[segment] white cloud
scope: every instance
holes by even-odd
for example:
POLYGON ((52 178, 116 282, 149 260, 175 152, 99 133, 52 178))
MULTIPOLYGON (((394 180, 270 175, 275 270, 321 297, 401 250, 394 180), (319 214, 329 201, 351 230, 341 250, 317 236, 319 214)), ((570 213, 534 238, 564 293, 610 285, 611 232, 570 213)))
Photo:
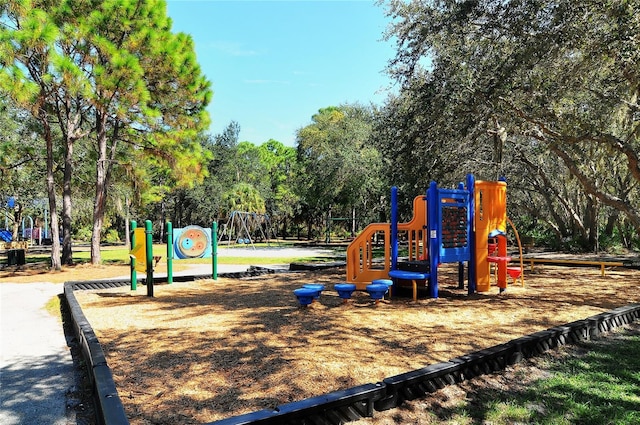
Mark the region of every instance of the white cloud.
POLYGON ((244 80, 244 83, 249 84, 272 84, 289 85, 291 81, 281 80, 260 79, 247 79, 249 80, 244 80))
POLYGON ((222 52, 229 55, 234 56, 257 56, 263 54, 256 50, 251 49, 247 48, 240 43, 235 42, 221 41, 210 42, 210 46, 214 49, 222 52))

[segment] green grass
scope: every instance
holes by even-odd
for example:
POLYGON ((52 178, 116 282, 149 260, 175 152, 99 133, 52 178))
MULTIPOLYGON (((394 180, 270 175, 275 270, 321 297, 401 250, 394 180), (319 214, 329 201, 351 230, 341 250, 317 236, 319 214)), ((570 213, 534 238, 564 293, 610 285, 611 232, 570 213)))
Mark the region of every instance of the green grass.
POLYGON ((569 357, 561 361, 551 360, 545 366, 552 376, 536 381, 526 390, 513 392, 492 390, 482 390, 462 404, 450 409, 445 409, 438 414, 441 422, 450 423, 531 424, 567 425, 572 424, 640 424, 640 340, 640 336, 627 334, 614 341, 609 339, 589 342, 581 345, 589 350, 585 355, 569 357))
MULTIPOLYGON (((218 264, 254 265, 287 264, 294 262, 307 262, 332 261, 333 257, 301 257, 297 256, 289 257, 255 257, 243 255, 242 249, 250 249, 245 247, 238 247, 238 256, 230 256, 218 257, 218 264)), ((101 258, 103 264, 129 264, 129 249, 123 246, 111 246, 101 248, 101 258)), ((74 262, 79 263, 90 262, 90 251, 88 247, 82 247, 80 248, 74 248, 73 255, 74 262)), ((46 261, 50 261, 50 254, 36 254, 27 252, 27 263, 32 263, 46 261)), ((166 261, 166 245, 162 244, 153 244, 153 255, 162 257, 162 261, 166 261)), ((181 260, 173 258, 177 261, 192 264, 208 264, 212 262, 211 258, 202 258, 181 260)), ((267 247, 267 244, 256 244, 257 249, 267 247)), ((336 252, 336 256, 340 256, 340 252, 336 252)), ((344 249, 341 254, 344 255, 344 249)))
MULTIPOLYGON (((295 262, 310 262, 327 261, 327 258, 323 257, 277 257, 273 258, 265 257, 242 257, 244 256, 230 257, 226 256, 224 257, 218 257, 218 264, 250 265, 256 265, 289 264, 295 262)), ((183 261, 190 264, 210 264, 213 260, 210 258, 195 258, 197 259, 179 260, 176 261, 183 261)))
POLYGON ((58 296, 53 297, 45 304, 44 308, 49 314, 58 318, 62 317, 61 316, 60 309, 61 311, 60 296, 56 295, 58 296))
MULTIPOLYGON (((129 250, 123 246, 121 247, 109 247, 101 248, 101 259, 104 264, 128 264, 129 260, 129 250)), ((84 263, 90 261, 90 249, 86 247, 79 248, 74 246, 73 253, 73 258, 75 263, 84 263)), ((50 253, 36 253, 27 251, 25 261, 29 263, 50 262, 51 257, 50 253)), ((163 246, 154 246, 154 255, 163 255, 161 252, 163 246)))
MULTIPOLYGON (((125 264, 129 264, 129 249, 124 246, 118 246, 116 247, 109 247, 101 248, 101 259, 104 264, 112 264, 116 263, 125 264)), ((73 255, 74 261, 79 262, 90 262, 90 249, 84 249, 82 250, 74 250, 73 255)), ((153 245, 153 256, 159 256, 166 257, 166 245, 153 245)))

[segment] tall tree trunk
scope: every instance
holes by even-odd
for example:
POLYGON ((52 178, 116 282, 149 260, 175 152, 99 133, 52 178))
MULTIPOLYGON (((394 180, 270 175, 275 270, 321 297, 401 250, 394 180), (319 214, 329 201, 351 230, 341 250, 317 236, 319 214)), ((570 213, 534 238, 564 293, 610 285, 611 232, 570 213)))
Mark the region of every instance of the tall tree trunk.
POLYGON ((46 185, 49 203, 49 207, 52 245, 51 254, 51 269, 58 271, 62 269, 60 252, 59 223, 57 211, 54 175, 53 143, 50 126, 45 111, 40 110, 40 120, 43 125, 44 134, 46 145, 47 156, 46 161, 46 185))
MULTIPOLYGON (((287 216, 285 215, 282 221, 282 239, 286 239, 287 235, 287 216)), ((277 235, 274 235, 274 238, 277 238, 277 235)))
POLYGON ((63 238, 62 243, 62 264, 69 265, 73 264, 72 241, 72 226, 71 221, 72 213, 71 182, 73 170, 72 158, 73 154, 73 141, 67 137, 64 162, 63 185, 62 223, 63 238))
POLYGON ((96 189, 95 194, 93 212, 93 222, 91 242, 91 264, 98 265, 101 263, 101 256, 100 249, 101 233, 104 217, 104 213, 106 204, 107 184, 107 146, 106 115, 102 112, 97 112, 96 117, 97 148, 96 179, 95 185, 96 189))
POLYGON ((585 227, 587 231, 586 235, 587 241, 587 245, 586 247, 588 251, 597 253, 599 249, 598 242, 598 203, 595 199, 588 195, 586 209, 585 213, 586 219, 585 227))
POLYGON ((614 232, 615 227, 618 222, 619 217, 620 213, 618 210, 612 210, 608 216, 604 231, 604 234, 608 237, 612 237, 614 232))
POLYGON ((182 200, 178 194, 179 201, 176 210, 176 215, 177 217, 176 219, 176 223, 180 229, 182 227, 183 219, 182 221, 183 215, 183 204, 182 200))
POLYGON ((130 224, 130 201, 128 197, 127 197, 125 201, 126 207, 125 229, 125 245, 129 250, 133 249, 130 242, 130 231, 131 233, 130 224))
POLYGON ((87 135, 89 132, 82 132, 82 116, 80 112, 73 112, 72 103, 68 97, 65 102, 57 106, 57 112, 61 130, 64 136, 65 144, 65 150, 63 180, 62 230, 63 231, 62 252, 62 263, 69 265, 73 263, 72 240, 72 203, 71 182, 73 174, 73 149, 75 141, 87 135))
POLYGON ((107 130, 107 114, 103 111, 97 111, 96 117, 97 151, 98 155, 96 167, 96 188, 93 213, 93 224, 91 242, 91 264, 96 265, 101 263, 100 243, 106 205, 111 165, 115 158, 118 136, 118 126, 116 125, 113 129, 110 151, 108 155, 107 148, 108 137, 107 130))
POLYGON ((165 200, 161 201, 161 222, 159 228, 160 226, 160 241, 163 242, 165 241, 165 233, 166 219, 166 215, 165 200))
MULTIPOLYGON (((354 205, 352 208, 352 219, 350 236, 353 238, 355 237, 356 231, 356 209, 354 205)), ((365 209, 366 211, 366 206, 365 209)))
POLYGON ((23 206, 21 202, 15 202, 13 214, 14 215, 13 219, 12 234, 12 239, 16 242, 19 238, 19 230, 22 219, 23 213, 23 206))

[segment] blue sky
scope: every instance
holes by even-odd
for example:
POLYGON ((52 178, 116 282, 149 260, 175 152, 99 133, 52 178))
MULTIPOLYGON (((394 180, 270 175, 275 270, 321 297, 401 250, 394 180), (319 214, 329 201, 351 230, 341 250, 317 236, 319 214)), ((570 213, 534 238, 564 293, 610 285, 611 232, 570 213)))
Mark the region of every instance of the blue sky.
POLYGON ((204 73, 212 83, 214 94, 209 110, 212 119, 211 134, 218 134, 233 120, 239 123, 241 128, 240 139, 259 145, 270 139, 275 139, 289 146, 295 146, 295 131, 311 123, 311 116, 324 107, 356 102, 383 104, 392 81, 384 73, 384 68, 395 52, 393 43, 381 40, 389 19, 384 16, 384 8, 371 1, 268 1, 168 0, 168 13, 173 21, 173 30, 191 34, 196 44, 197 57, 204 73))

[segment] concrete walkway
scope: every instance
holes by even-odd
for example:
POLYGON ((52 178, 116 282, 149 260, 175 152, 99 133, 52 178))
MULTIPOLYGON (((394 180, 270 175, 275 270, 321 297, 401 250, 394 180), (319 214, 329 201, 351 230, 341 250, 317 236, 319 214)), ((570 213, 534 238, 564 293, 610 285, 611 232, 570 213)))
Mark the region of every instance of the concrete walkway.
MULTIPOLYGON (((70 425, 76 423, 74 408, 76 388, 76 374, 71 353, 65 337, 60 315, 52 315, 43 308, 53 298, 63 293, 63 284, 43 283, 16 284, 2 282, 0 286, 0 425, 70 425)), ((331 251, 324 250, 302 249, 292 248, 278 249, 220 249, 219 256, 255 257, 258 264, 261 257, 276 257, 325 255, 331 251)), ((211 265, 201 264, 193 266, 175 275, 194 275, 211 273, 211 265)), ((250 266, 242 265, 220 265, 217 273, 244 272, 250 266)), ((288 264, 266 266, 275 269, 286 269, 288 264)))
POLYGON ((75 382, 73 360, 65 338, 60 316, 53 316, 44 309, 47 302, 63 292, 62 284, 41 283, 23 284, 1 283, 0 291, 0 423, 4 425, 40 425, 44 424, 63 425, 74 423, 73 416, 67 416, 66 395, 72 391, 75 382))

